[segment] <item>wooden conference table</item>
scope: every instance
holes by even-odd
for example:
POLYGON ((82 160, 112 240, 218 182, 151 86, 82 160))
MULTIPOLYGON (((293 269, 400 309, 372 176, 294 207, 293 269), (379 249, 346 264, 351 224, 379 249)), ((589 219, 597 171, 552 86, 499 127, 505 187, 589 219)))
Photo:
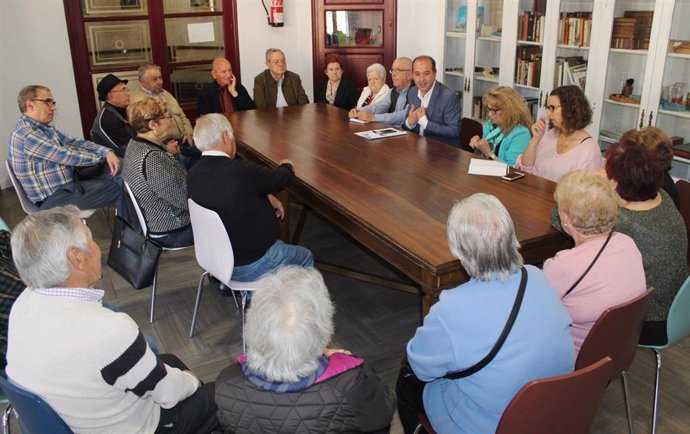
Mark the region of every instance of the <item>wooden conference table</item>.
POLYGON ((448 248, 446 229, 447 215, 455 202, 478 192, 492 193, 505 205, 513 219, 525 262, 530 263, 545 259, 569 245, 569 240, 550 225, 549 214, 552 207, 555 182, 529 175, 512 183, 496 177, 467 175, 468 167, 472 154, 412 133, 403 136, 374 140, 361 138, 353 133, 387 126, 379 123, 359 124, 349 123, 346 110, 323 104, 310 104, 271 110, 257 110, 238 112, 227 115, 233 125, 239 156, 274 168, 280 159, 289 158, 294 162, 296 177, 287 188, 289 192, 299 197, 313 211, 348 234, 420 285, 424 293, 422 310, 425 314, 442 289, 456 286, 467 279, 464 269, 448 248))

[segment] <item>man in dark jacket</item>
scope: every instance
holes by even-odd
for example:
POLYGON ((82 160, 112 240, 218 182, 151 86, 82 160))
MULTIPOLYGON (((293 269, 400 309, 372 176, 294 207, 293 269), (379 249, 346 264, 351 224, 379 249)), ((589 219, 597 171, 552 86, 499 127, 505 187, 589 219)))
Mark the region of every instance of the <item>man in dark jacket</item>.
POLYGON ((300 76, 293 72, 287 70, 287 65, 285 55, 280 49, 274 48, 269 48, 266 52, 266 63, 267 69, 255 77, 253 93, 257 108, 262 109, 308 104, 309 100, 302 85, 300 76))
POLYGON ((240 111, 256 109, 256 105, 249 95, 245 87, 240 84, 232 72, 232 67, 229 61, 223 58, 216 58, 213 61, 211 74, 214 80, 206 85, 199 93, 197 107, 199 115, 210 113, 231 113, 235 111, 240 111))
POLYGON ((394 412, 395 398, 362 358, 353 356, 348 350, 326 348, 333 334, 333 306, 321 274, 313 268, 284 267, 274 274, 270 274, 260 280, 260 289, 254 296, 247 317, 245 336, 248 348, 247 354, 238 356, 232 364, 221 372, 216 381, 216 400, 219 420, 225 432, 321 433, 387 432, 394 412))
POLYGON ((97 90, 99 100, 104 102, 95 119, 91 130, 91 134, 94 142, 112 149, 118 157, 123 158, 129 140, 136 135, 133 129, 127 120, 127 116, 126 109, 130 102, 130 98, 129 91, 127 87, 128 80, 122 80, 112 74, 108 74, 98 83, 97 90))

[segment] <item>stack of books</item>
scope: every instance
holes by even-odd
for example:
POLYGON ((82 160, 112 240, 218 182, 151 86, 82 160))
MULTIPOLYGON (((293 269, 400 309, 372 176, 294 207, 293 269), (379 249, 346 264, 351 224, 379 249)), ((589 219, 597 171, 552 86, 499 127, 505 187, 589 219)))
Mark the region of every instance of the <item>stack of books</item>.
POLYGON ((542 13, 537 12, 525 11, 518 21, 518 39, 523 41, 536 42, 542 43, 543 38, 545 18, 542 13))
POLYGON ((582 47, 588 47, 590 43, 592 16, 592 12, 564 12, 560 14, 559 29, 559 44, 582 47))
POLYGON ((558 56, 556 60, 556 69, 554 79, 554 87, 557 87, 565 85, 576 85, 584 91, 586 82, 587 66, 587 60, 580 56, 562 57, 558 56))
POLYGON ((537 46, 520 46, 517 48, 515 82, 517 84, 535 87, 539 87, 541 67, 541 47, 537 46))
POLYGON ((650 39, 653 16, 654 11, 625 11, 624 17, 620 17, 614 18, 614 23, 611 44, 611 48, 630 49, 648 49, 650 39))

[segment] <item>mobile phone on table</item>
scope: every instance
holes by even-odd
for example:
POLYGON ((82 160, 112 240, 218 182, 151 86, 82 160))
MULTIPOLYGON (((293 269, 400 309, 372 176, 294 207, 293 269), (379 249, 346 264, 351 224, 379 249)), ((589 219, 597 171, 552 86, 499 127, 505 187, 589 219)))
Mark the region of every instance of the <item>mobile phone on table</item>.
POLYGON ((503 179, 508 181, 512 181, 516 180, 525 176, 524 173, 518 172, 511 172, 501 177, 503 179))

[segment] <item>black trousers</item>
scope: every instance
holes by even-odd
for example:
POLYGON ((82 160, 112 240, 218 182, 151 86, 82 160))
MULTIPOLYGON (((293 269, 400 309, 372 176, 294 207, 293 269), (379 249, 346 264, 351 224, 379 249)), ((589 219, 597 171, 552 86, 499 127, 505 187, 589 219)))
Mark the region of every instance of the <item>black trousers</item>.
MULTIPOLYGON (((157 434, 171 434, 196 433, 203 434, 210 433, 218 427, 217 413, 217 407, 215 401, 215 383, 211 382, 203 385, 193 394, 170 409, 165 409, 161 408, 160 419, 158 426, 155 432, 157 434)), ((157 357, 167 365, 182 370, 188 370, 187 366, 176 356, 171 354, 161 354, 157 357)))
POLYGON ((423 391, 426 384, 417 378, 412 370, 406 356, 401 363, 401 367, 396 384, 396 392, 398 412, 401 423, 406 434, 413 434, 419 422, 418 413, 422 413, 426 416, 423 403, 423 391))

